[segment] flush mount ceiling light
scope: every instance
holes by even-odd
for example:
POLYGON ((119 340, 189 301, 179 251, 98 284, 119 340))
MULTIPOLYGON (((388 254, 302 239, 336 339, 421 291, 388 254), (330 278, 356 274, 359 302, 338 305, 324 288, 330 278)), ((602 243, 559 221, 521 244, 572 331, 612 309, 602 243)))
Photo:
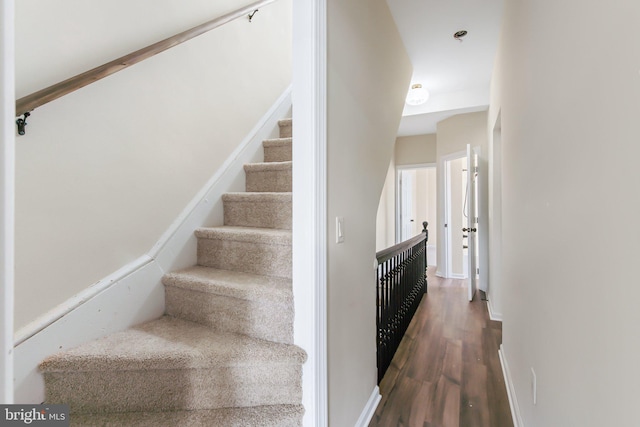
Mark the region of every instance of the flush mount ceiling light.
POLYGON ((421 84, 413 84, 408 92, 406 100, 406 104, 413 106, 420 105, 426 103, 429 98, 429 94, 427 90, 423 88, 421 84))

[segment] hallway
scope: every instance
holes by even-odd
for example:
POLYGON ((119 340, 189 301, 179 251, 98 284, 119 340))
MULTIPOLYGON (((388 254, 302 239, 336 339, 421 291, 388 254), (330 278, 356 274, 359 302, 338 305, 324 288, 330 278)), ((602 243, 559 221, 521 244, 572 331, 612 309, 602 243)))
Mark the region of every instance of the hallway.
POLYGON ((498 354, 498 349, 501 342, 501 323, 489 319, 485 300, 481 302, 478 292, 470 304, 466 298, 466 280, 443 279, 435 276, 435 267, 428 267, 428 292, 423 299, 380 386, 382 398, 369 427, 513 427, 511 414, 498 354))

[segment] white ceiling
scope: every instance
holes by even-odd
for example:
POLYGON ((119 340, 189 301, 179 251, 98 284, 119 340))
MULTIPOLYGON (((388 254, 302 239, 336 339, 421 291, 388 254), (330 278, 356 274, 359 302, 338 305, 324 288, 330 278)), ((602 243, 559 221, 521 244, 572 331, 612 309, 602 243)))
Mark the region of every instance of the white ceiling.
POLYGON ((389 6, 414 68, 412 83, 421 83, 430 93, 429 101, 421 106, 405 106, 398 136, 436 133, 436 123, 456 114, 485 110, 489 103, 489 86, 499 34, 503 0, 386 0, 389 6), (460 30, 468 30, 468 35, 461 41, 454 39, 453 34, 460 30))

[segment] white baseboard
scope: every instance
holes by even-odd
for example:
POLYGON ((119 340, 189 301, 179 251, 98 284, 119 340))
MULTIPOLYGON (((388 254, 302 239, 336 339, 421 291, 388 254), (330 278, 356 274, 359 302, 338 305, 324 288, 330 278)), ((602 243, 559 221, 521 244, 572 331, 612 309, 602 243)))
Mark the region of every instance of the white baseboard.
POLYGON ((379 388, 380 387, 376 386, 373 391, 362 412, 359 418, 354 427, 367 427, 369 424, 372 418, 382 397, 380 394, 379 388))
POLYGON ((490 320, 498 321, 502 322, 503 318, 501 313, 496 312, 493 308, 491 301, 491 299, 489 295, 487 295, 487 307, 489 315, 490 320))
POLYGON ((452 274, 451 277, 453 279, 458 279, 462 280, 467 279, 467 276, 463 274, 452 274))
POLYGON ((196 240, 193 233, 197 227, 223 224, 223 214, 221 196, 225 192, 244 191, 244 164, 262 159, 262 140, 274 137, 278 127, 278 120, 284 118, 291 109, 291 87, 289 87, 230 156, 148 253, 98 282, 18 331, 14 342, 15 350, 15 403, 41 403, 44 399, 44 381, 37 367, 42 360, 52 354, 159 317, 164 313, 164 288, 160 280, 166 272, 194 265, 196 258, 196 240))
POLYGON ((506 355, 503 347, 501 344, 499 351, 499 356, 504 377, 507 391, 508 398, 512 415, 514 427, 525 427, 524 423, 521 416, 514 385, 512 379, 509 368, 506 355))

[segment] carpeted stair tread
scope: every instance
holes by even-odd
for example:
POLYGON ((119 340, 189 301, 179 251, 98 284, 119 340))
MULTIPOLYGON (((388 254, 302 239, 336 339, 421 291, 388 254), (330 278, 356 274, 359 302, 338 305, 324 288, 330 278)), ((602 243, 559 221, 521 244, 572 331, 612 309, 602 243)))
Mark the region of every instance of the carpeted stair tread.
POLYGON ((292 169, 292 161, 284 161, 282 162, 269 162, 253 163, 245 164, 244 167, 245 172, 259 172, 282 171, 288 171, 292 169))
POLYGON ((272 405, 241 408, 226 408, 211 410, 178 411, 156 412, 136 412, 97 414, 78 414, 71 417, 71 426, 94 427, 120 427, 124 426, 131 427, 220 427, 295 427, 301 425, 304 409, 302 405, 272 405))
POLYGON ((226 193, 222 195, 223 201, 237 202, 258 203, 274 202, 285 203, 290 203, 292 200, 292 192, 234 192, 232 193, 226 193))
POLYGON ((291 280, 287 279, 212 268, 200 266, 195 266, 183 270, 166 274, 162 280, 164 285, 206 293, 210 293, 247 300, 256 300, 271 299, 280 300, 292 298, 292 289, 291 280))
POLYGON ((260 243, 276 245, 291 245, 292 237, 291 230, 286 230, 266 228, 245 227, 235 226, 221 226, 217 227, 211 227, 199 228, 195 230, 195 237, 202 239, 220 240, 253 243, 260 243))
POLYGON ((151 370, 199 369, 224 366, 235 367, 258 365, 264 363, 291 364, 301 364, 307 359, 304 351, 295 346, 270 342, 251 338, 247 336, 227 333, 218 333, 205 326, 188 321, 165 316, 161 318, 80 346, 50 357, 41 363, 40 370, 47 372, 84 371, 116 371, 151 370))
POLYGON ((276 138, 263 140, 263 147, 272 146, 279 146, 277 147, 285 146, 289 146, 292 144, 292 140, 291 136, 286 138, 276 138))

